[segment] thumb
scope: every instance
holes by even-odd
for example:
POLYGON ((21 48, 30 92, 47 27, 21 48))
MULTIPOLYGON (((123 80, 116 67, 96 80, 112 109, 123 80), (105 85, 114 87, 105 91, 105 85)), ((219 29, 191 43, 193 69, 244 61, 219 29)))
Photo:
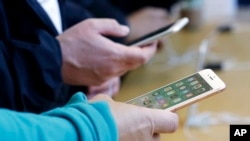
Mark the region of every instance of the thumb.
POLYGON ((116 20, 110 19, 94 19, 94 23, 95 22, 97 23, 93 25, 95 25, 95 29, 96 29, 98 33, 105 35, 108 35, 113 36, 120 37, 128 35, 129 31, 130 31, 128 27, 124 25, 119 24, 116 20))
POLYGON ((170 133, 175 132, 178 126, 178 118, 177 114, 164 110, 159 110, 153 109, 155 110, 149 109, 151 110, 149 114, 150 114, 151 118, 152 126, 152 132, 155 133, 170 133))

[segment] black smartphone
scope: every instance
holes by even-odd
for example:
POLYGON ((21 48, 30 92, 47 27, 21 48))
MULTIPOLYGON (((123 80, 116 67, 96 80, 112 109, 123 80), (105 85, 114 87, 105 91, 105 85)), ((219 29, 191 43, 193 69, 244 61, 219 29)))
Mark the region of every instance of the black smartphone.
POLYGON ((131 46, 141 46, 149 43, 162 37, 163 36, 173 33, 175 33, 182 29, 189 21, 190 20, 186 17, 184 17, 180 19, 175 22, 168 25, 164 27, 150 33, 144 36, 127 43, 126 44, 126 45, 131 46))

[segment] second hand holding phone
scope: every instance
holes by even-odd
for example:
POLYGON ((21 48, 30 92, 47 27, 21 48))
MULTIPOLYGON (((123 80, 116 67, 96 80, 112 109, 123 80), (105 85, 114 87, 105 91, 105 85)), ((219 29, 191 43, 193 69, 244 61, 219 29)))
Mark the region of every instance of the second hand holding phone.
POLYGON ((172 83, 164 86, 133 99, 128 101, 127 103, 128 103, 144 107, 159 109, 165 109, 171 111, 175 111, 181 108, 191 104, 207 97, 215 94, 224 90, 226 86, 224 82, 210 69, 205 69, 194 74, 172 83))

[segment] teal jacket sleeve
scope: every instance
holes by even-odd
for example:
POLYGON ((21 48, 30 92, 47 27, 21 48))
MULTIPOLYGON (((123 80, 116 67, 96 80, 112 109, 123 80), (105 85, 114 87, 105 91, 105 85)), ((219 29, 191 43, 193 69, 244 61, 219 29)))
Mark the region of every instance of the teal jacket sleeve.
POLYGON ((1 140, 6 141, 67 141, 118 141, 118 133, 116 125, 107 103, 102 101, 94 103, 88 103, 83 93, 77 93, 73 95, 68 104, 63 107, 57 108, 41 114, 40 115, 29 113, 20 113, 4 109, 0 109, 0 130, 1 140))

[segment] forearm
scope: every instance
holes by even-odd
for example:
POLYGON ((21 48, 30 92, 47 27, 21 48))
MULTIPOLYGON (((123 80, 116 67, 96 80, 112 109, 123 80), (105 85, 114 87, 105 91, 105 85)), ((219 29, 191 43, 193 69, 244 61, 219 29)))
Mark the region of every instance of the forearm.
POLYGON ((55 109, 45 113, 41 115, 30 114, 26 113, 19 113, 11 111, 4 110, 0 110, 0 127, 1 140, 7 141, 18 140, 23 141, 21 140, 30 141, 36 140, 47 141, 53 140, 60 141, 75 141, 79 140, 84 141, 114 141, 118 140, 118 135, 115 123, 113 118, 109 110, 109 106, 105 102, 101 102, 90 104, 86 102, 82 94, 78 94, 73 96, 73 97, 68 105, 64 107, 55 109))

